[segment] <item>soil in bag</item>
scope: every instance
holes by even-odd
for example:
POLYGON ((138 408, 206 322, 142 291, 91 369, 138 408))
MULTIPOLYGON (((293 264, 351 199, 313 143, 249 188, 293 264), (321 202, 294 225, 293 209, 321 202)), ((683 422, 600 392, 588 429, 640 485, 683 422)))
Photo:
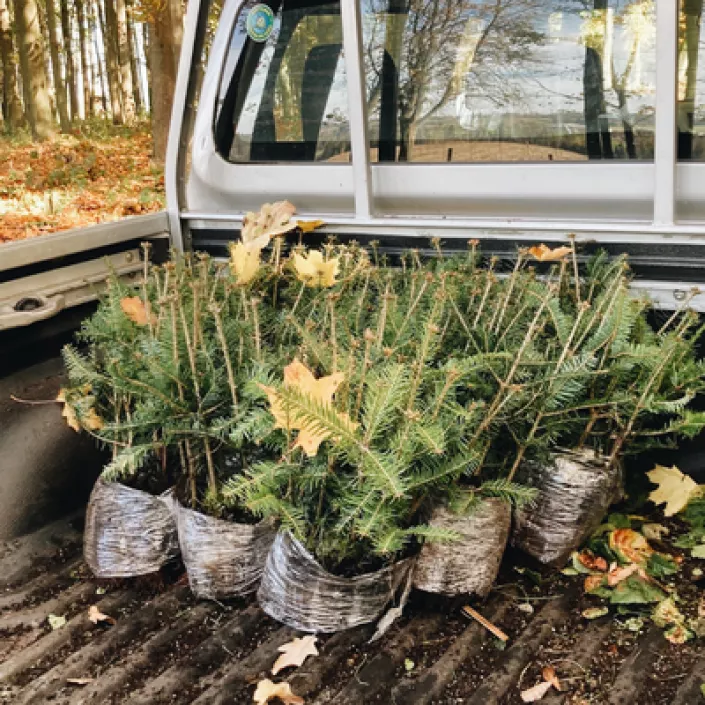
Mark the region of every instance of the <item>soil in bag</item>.
POLYGON ((213 599, 245 595, 253 592, 257 589, 268 554, 276 532, 271 522, 262 522, 254 524, 238 523, 212 517, 177 504, 178 531, 183 560, 187 570, 190 586, 195 595, 202 598, 213 599))
POLYGON ((172 500, 170 492, 156 496, 118 482, 107 482, 99 478, 94 487, 87 508, 84 536, 84 559, 97 578, 119 578, 139 576, 155 572, 179 554, 176 524, 171 507, 172 500))
POLYGON ((450 596, 469 594, 484 596, 489 593, 498 573, 511 528, 511 509, 509 504, 498 499, 491 498, 483 501, 467 515, 458 515, 445 508, 436 508, 430 520, 430 525, 456 532, 460 536, 458 540, 446 543, 425 543, 414 568, 414 587, 423 591, 450 596))
POLYGON ((374 572, 349 578, 334 575, 325 570, 307 549, 288 532, 281 532, 275 539, 267 559, 258 594, 259 604, 268 615, 292 628, 308 632, 332 633, 375 621, 394 598, 413 565, 413 559, 402 560, 374 572))
POLYGON ((609 466, 606 458, 586 449, 581 451, 556 453, 548 464, 526 463, 522 468, 519 481, 538 490, 538 495, 533 505, 516 511, 511 543, 543 563, 562 564, 600 524, 610 505, 620 497, 622 485, 622 472, 619 466, 609 466))

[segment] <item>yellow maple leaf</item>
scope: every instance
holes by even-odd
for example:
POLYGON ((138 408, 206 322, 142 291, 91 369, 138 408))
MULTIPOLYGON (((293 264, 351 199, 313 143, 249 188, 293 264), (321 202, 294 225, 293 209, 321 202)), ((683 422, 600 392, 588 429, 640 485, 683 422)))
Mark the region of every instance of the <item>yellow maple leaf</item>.
MULTIPOLYGON (((276 389, 263 385, 258 385, 267 394, 270 405, 270 410, 276 421, 275 428, 299 431, 296 442, 292 449, 301 448, 308 457, 314 457, 317 453, 321 443, 330 437, 330 433, 320 429, 313 429, 306 419, 296 414, 286 410, 284 402, 276 389)), ((344 373, 339 373, 316 379, 311 370, 298 360, 295 360, 284 369, 284 387, 290 389, 296 389, 302 394, 328 407, 332 404, 333 396, 344 379, 344 373)), ((338 413, 338 417, 343 421, 350 430, 357 428, 357 424, 351 422, 348 415, 343 413, 338 413)))
POLYGON ((258 272, 260 265, 260 250, 255 246, 248 245, 243 242, 231 243, 230 250, 230 268, 236 279, 237 284, 244 285, 252 281, 258 272))
POLYGON ((148 316, 147 310, 145 304, 139 297, 135 296, 136 297, 126 297, 120 300, 120 307, 128 318, 138 325, 142 326, 147 325, 150 321, 154 322, 154 316, 148 316))
POLYGON ((56 401, 63 403, 62 417, 65 419, 68 426, 77 432, 81 432, 81 427, 74 409, 66 400, 66 390, 62 388, 56 398, 56 401))
POLYGON ((272 675, 276 675, 282 670, 289 667, 300 667, 304 662, 308 656, 317 656, 319 653, 315 645, 317 638, 315 635, 308 635, 301 638, 296 638, 289 642, 279 647, 281 654, 274 664, 271 671, 272 675))
POLYGON ((307 221, 297 220, 296 225, 304 234, 309 233, 325 225, 325 221, 321 220, 317 220, 307 221))
MULTIPOLYGON (((73 405, 66 400, 66 389, 61 389, 55 400, 64 404, 61 417, 65 418, 67 425, 75 431, 79 432, 84 428, 91 431, 99 430, 104 427, 104 421, 97 413, 93 407, 90 407, 86 413, 81 416, 80 420, 73 405)), ((84 391, 86 387, 80 389, 84 391)))
POLYGON ((104 426, 104 422, 102 418, 98 415, 94 408, 91 407, 85 415, 83 416, 82 421, 83 427, 89 430, 101 430, 104 426))
POLYGON ((527 252, 535 259, 539 261, 551 262, 561 260, 568 255, 572 253, 572 248, 563 246, 553 249, 542 243, 541 245, 530 247, 527 252))
POLYGON ((298 279, 310 287, 332 287, 336 282, 336 277, 339 272, 339 258, 332 258, 329 260, 325 260, 321 252, 316 250, 312 250, 305 257, 295 252, 294 257, 294 266, 298 279))
POLYGON ((271 238, 289 232, 297 227, 297 223, 290 221, 296 210, 294 205, 287 201, 280 201, 272 204, 267 203, 262 206, 258 213, 248 212, 243 220, 243 226, 241 232, 241 239, 244 244, 260 251, 269 245, 271 238))
POLYGON ((665 504, 664 515, 668 517, 673 516, 683 510, 692 499, 701 494, 703 489, 691 478, 683 473, 675 466, 668 468, 657 464, 654 469, 646 474, 650 481, 659 486, 649 494, 649 499, 656 504, 665 504))
POLYGON ((253 697, 253 702, 257 705, 264 705, 274 698, 278 699, 285 705, 303 705, 305 701, 302 697, 295 695, 291 690, 290 684, 285 682, 279 683, 275 683, 268 679, 264 679, 258 682, 256 690, 253 697))

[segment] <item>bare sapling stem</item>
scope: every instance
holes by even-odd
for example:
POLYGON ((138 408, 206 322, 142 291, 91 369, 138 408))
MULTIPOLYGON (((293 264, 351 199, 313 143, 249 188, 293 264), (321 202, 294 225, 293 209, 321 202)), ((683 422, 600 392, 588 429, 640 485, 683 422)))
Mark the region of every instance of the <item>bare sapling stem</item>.
POLYGON ((492 257, 488 268, 485 274, 486 282, 483 294, 473 322, 473 328, 476 328, 483 314, 485 305, 491 289, 492 285, 496 282, 496 278, 494 274, 494 267, 497 261, 496 257, 492 257))
POLYGON ((151 246, 148 242, 142 243, 143 257, 142 291, 148 326, 150 332, 150 336, 153 338, 155 334, 152 318, 151 302, 150 302, 148 289, 149 271, 149 254, 151 246))
POLYGON ((220 309, 217 304, 212 304, 210 309, 214 317, 218 338, 220 343, 226 370, 231 396, 233 407, 233 411, 237 412, 238 400, 237 390, 232 362, 229 351, 226 338, 220 309))
POLYGON ((576 304, 581 305, 580 281, 579 270, 576 248, 576 239, 575 234, 570 234, 569 239, 571 242, 571 256, 573 267, 573 272, 576 304))
POLYGON ((337 371, 338 361, 338 351, 336 327, 335 296, 330 294, 327 297, 328 308, 330 324, 330 330, 332 353, 332 365, 331 372, 335 373, 337 371))
POLYGON ((257 297, 252 297, 251 300, 252 312, 254 328, 254 333, 256 356, 257 361, 261 363, 262 362, 261 347, 261 337, 258 311, 258 307, 261 302, 261 299, 257 297))
POLYGON ((509 278, 509 282, 506 293, 501 307, 497 309, 496 318, 495 322, 494 318, 489 327, 492 332, 496 334, 501 328, 510 301, 513 294, 516 283, 518 279, 521 267, 523 263, 523 254, 520 249, 514 268, 509 278))
POLYGON ((362 404, 363 393, 366 380, 367 371, 370 364, 370 354, 372 345, 375 341, 374 333, 368 329, 364 333, 365 347, 364 357, 357 392, 355 405, 354 418, 358 418, 362 404))

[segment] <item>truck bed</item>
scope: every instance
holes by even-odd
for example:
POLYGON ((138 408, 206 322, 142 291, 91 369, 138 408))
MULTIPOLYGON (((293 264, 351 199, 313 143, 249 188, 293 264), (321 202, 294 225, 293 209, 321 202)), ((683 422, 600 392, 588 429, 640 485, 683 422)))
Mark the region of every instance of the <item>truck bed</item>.
MULTIPOLYGON (((281 646, 298 634, 268 618, 252 599, 219 603, 194 600, 180 566, 165 569, 161 574, 132 580, 94 580, 81 558, 82 518, 75 515, 0 548, 0 703, 51 703, 77 705, 85 703, 164 703, 251 703, 256 682, 267 676, 281 646), (93 624, 87 614, 92 604, 116 621, 93 624), (66 618, 66 623, 52 630, 47 619, 50 614, 66 618)), ((460 610, 465 602, 414 594, 404 615, 378 643, 368 644, 372 625, 319 639, 319 656, 308 659, 300 669, 284 672, 272 680, 289 679, 293 691, 309 705, 359 705, 363 703, 447 705, 466 704, 478 705, 522 703, 519 692, 540 682, 542 667, 553 665, 566 692, 551 692, 540 701, 546 705, 583 704, 695 705, 704 701, 700 688, 705 681, 705 658, 700 641, 678 646, 666 642, 661 629, 646 627, 640 634, 628 630, 611 617, 588 621, 580 613, 588 604, 578 581, 544 569, 542 578, 529 567, 516 569, 518 556, 511 556, 488 600, 471 604, 510 637, 505 646, 460 610)), ((679 586, 680 595, 698 598, 698 585, 679 586)))

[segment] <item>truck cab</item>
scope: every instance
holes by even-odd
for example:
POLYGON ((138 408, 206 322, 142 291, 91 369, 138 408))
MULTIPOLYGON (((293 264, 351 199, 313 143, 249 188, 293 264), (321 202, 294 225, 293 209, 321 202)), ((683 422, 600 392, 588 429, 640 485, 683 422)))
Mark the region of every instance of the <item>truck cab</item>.
MULTIPOLYGON (((0 553, 6 559, 17 539, 81 508, 105 459, 90 439, 66 428, 54 404, 63 376, 60 351, 92 311, 110 272, 138 284, 144 270, 146 253, 159 262, 171 249, 202 251, 224 258, 247 213, 275 200, 290 200, 303 218, 326 222, 316 236, 376 243, 391 256, 412 248, 428 252, 438 237, 448 251, 465 250, 470 239, 507 269, 519 247, 575 241, 581 260, 601 249, 630 257, 636 291, 647 292, 662 310, 674 310, 686 300, 699 312, 705 312, 705 115, 696 90, 705 78, 699 37, 702 3, 608 1, 584 3, 535 0, 466 1, 364 0, 225 0, 221 8, 209 0, 189 0, 166 161, 167 210, 161 213, 0 245, 0 553)), ((684 470, 697 450, 680 455, 684 470)))

